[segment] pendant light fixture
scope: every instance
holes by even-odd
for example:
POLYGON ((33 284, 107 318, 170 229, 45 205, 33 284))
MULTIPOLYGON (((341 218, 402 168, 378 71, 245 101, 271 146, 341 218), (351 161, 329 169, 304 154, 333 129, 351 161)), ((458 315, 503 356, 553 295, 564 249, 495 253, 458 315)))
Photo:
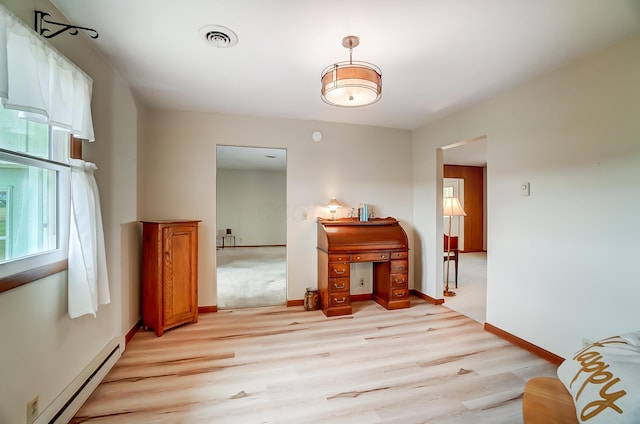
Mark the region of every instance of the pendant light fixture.
POLYGON ((381 98, 382 84, 381 70, 375 65, 365 62, 353 62, 352 57, 352 50, 359 45, 359 37, 351 35, 343 38, 342 45, 349 50, 350 57, 348 62, 339 62, 325 68, 322 72, 321 81, 322 85, 321 94, 322 100, 333 106, 346 107, 356 107, 365 106, 376 102, 381 98))

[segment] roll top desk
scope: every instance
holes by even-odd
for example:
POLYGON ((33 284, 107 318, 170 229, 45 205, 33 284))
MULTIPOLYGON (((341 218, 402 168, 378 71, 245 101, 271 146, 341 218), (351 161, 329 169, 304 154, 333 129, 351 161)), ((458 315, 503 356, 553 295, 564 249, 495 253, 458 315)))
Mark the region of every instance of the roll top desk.
POLYGON ((352 313, 350 290, 350 264, 357 262, 373 262, 373 300, 387 309, 397 309, 410 307, 408 281, 408 243, 406 233, 395 218, 380 218, 362 221, 351 218, 333 220, 319 219, 317 232, 318 280, 321 308, 326 316, 348 315, 352 313))

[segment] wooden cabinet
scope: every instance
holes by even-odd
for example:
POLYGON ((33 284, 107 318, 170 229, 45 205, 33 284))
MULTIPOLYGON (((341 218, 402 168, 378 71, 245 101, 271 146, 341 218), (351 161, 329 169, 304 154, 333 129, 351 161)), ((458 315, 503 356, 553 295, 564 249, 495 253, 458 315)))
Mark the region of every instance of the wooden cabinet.
POLYGON ((142 301, 143 327, 154 329, 156 336, 161 336, 165 330, 185 323, 198 322, 197 296, 198 252, 198 220, 174 220, 172 221, 143 221, 142 301))
POLYGON ((408 277, 408 244, 406 234, 396 219, 391 218, 375 219, 364 222, 346 218, 334 220, 318 220, 318 286, 322 311, 328 316, 347 315, 352 313, 350 290, 350 264, 354 262, 373 262, 373 292, 371 298, 389 310, 410 307, 408 277))

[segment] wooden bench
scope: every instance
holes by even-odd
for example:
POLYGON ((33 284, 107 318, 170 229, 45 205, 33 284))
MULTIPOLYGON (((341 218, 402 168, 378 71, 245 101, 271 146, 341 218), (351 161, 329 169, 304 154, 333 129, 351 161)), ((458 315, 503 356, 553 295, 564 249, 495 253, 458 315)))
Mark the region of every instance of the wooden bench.
POLYGON ((578 424, 573 399, 563 384, 558 378, 550 377, 536 377, 529 380, 525 386, 522 405, 524 424, 578 424))

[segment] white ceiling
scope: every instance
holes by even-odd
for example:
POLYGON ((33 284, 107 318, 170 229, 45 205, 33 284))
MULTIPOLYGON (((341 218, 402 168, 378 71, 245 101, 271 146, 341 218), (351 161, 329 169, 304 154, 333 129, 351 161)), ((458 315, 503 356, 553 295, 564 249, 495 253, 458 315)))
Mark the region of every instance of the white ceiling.
POLYGON ((224 146, 218 145, 216 157, 217 165, 217 169, 234 170, 252 170, 275 171, 284 171, 286 168, 286 149, 275 149, 233 146, 224 146))
POLYGON ((93 28, 99 32, 98 40, 90 40, 129 83, 142 102, 154 108, 238 114, 359 124, 408 129, 414 129, 587 53, 612 43, 640 29, 640 0, 356 0, 188 0, 51 0, 72 24, 93 28), (329 106, 320 100, 320 73, 327 65, 348 59, 348 50, 341 46, 342 37, 353 34, 360 36, 360 46, 353 50, 353 59, 373 63, 382 69, 383 93, 380 102, 362 108, 348 109, 329 106), (198 30, 208 24, 225 25, 237 34, 240 42, 232 48, 220 49, 204 41, 198 30))
POLYGON ((466 143, 457 144, 449 148, 443 149, 443 163, 453 165, 479 166, 480 167, 487 165, 487 138, 483 138, 478 140, 473 140, 466 143))

